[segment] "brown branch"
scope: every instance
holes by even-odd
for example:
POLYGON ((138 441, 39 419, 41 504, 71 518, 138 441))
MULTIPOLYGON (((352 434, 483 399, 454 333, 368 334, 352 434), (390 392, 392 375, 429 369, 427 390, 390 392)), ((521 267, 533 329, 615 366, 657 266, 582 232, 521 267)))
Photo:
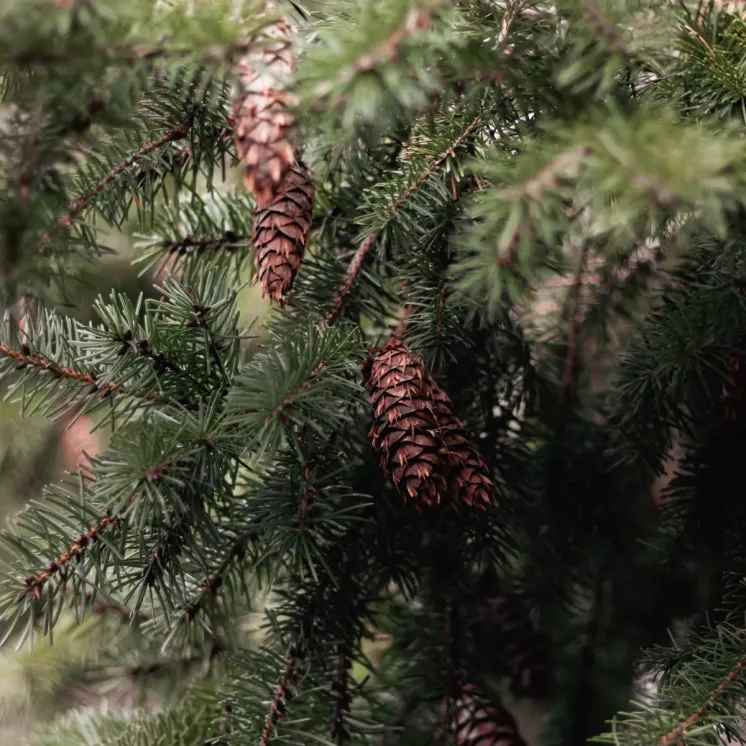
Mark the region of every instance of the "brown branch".
POLYGON ((65 580, 67 576, 67 566, 71 560, 82 557, 88 546, 96 543, 101 532, 109 527, 115 531, 120 528, 122 516, 138 497, 139 493, 134 491, 118 515, 113 516, 110 508, 106 510, 106 515, 87 531, 81 534, 76 541, 62 554, 55 560, 49 563, 46 569, 37 575, 24 577, 24 583, 25 587, 23 593, 39 600, 46 582, 56 574, 60 574, 65 580))
MULTIPOLYGON (((60 574, 64 582, 67 577, 67 566, 74 559, 80 561, 87 548, 98 542, 100 533, 108 528, 117 531, 121 528, 122 521, 130 507, 134 504, 141 493, 139 489, 132 493, 124 505, 116 515, 112 515, 112 508, 106 508, 104 517, 87 531, 81 534, 78 538, 67 550, 54 560, 39 574, 24 577, 24 594, 33 596, 37 600, 41 598, 42 591, 48 580, 56 574, 60 574)), ((177 466, 180 462, 176 460, 172 460, 163 464, 154 466, 148 469, 142 474, 139 483, 149 482, 154 485, 158 485, 168 470, 177 466)), ((199 441, 186 448, 190 451, 205 445, 211 449, 214 445, 211 441, 199 441)), ((147 582, 151 582, 149 576, 151 567, 146 567, 143 576, 147 582)), ((157 553, 151 562, 159 561, 162 557, 157 553)), ((83 478, 90 479, 90 474, 84 473, 83 478)))
MULTIPOLYGON (((66 214, 59 219, 57 227, 61 229, 69 229, 73 222, 100 193, 115 179, 142 158, 170 143, 187 137, 194 119, 197 109, 197 105, 190 105, 183 121, 171 129, 158 139, 143 146, 114 167, 95 185, 83 196, 69 203, 66 214)), ((45 246, 51 241, 52 237, 50 233, 45 233, 37 245, 37 252, 43 255, 45 246)))
POLYGON ((350 734, 344 722, 345 715, 350 709, 351 697, 349 691, 349 677, 350 659, 346 654, 340 653, 338 657, 338 671, 337 678, 332 682, 331 689, 333 695, 336 700, 333 719, 328 738, 331 743, 342 744, 350 740, 350 734))
POLYGON ((686 735, 689 728, 693 725, 704 715, 722 698, 729 686, 733 684, 740 675, 746 666, 746 655, 739 659, 735 665, 730 671, 720 682, 715 690, 697 710, 663 736, 658 740, 656 746, 667 746, 673 741, 680 739, 686 735))
POLYGON ((409 695, 404 698, 392 724, 392 732, 385 735, 383 737, 381 746, 395 746, 395 739, 400 735, 402 730, 411 716, 416 710, 419 704, 419 698, 415 695, 409 695))
POLYGON ((299 650, 298 644, 292 644, 287 654, 284 671, 276 687, 275 691, 258 746, 268 746, 273 737, 273 733, 277 724, 284 716, 291 683, 294 676, 299 650))
POLYGON ((361 74, 372 71, 381 65, 396 59, 403 43, 409 38, 429 28, 433 20, 433 11, 442 4, 442 0, 430 0, 427 8, 418 10, 413 9, 407 14, 404 26, 397 29, 374 49, 360 56, 342 72, 335 81, 318 85, 315 90, 315 94, 318 98, 322 99, 329 95, 335 85, 347 85, 361 74))
MULTIPOLYGON (((0 355, 16 361, 15 371, 20 371, 30 367, 43 371, 48 371, 56 377, 91 386, 91 393, 98 393, 98 398, 102 400, 111 394, 116 393, 131 396, 136 396, 136 394, 113 382, 98 383, 95 373, 91 372, 84 373, 50 360, 33 351, 24 343, 19 351, 4 344, 0 344, 0 355)), ((164 401, 157 392, 152 392, 143 398, 148 402, 164 401)), ((165 358, 161 360, 157 354, 153 354, 154 362, 168 367, 169 363, 165 358)), ((142 356, 151 357, 140 350, 142 356)))
POLYGON ((235 234, 231 231, 227 231, 222 235, 217 235, 198 238, 188 236, 181 239, 170 241, 161 241, 159 248, 165 253, 175 253, 184 254, 192 250, 198 253, 208 250, 215 252, 219 250, 230 250, 246 243, 250 240, 250 236, 246 235, 239 235, 235 234))
POLYGON ((20 350, 16 350, 4 344, 0 344, 0 356, 4 356, 17 362, 15 369, 22 370, 28 367, 36 368, 42 371, 50 371, 55 376, 82 384, 90 385, 100 392, 100 398, 104 398, 112 392, 125 393, 124 388, 111 382, 99 385, 94 374, 81 372, 54 362, 32 352, 28 346, 23 345, 20 350))
MULTIPOLYGON (((418 177, 413 183, 399 198, 390 209, 383 222, 385 226, 399 210, 419 189, 424 183, 448 158, 453 156, 466 139, 482 122, 482 115, 475 118, 449 148, 437 157, 418 177)), ((326 323, 331 324, 336 320, 360 273, 367 256, 383 226, 365 238, 361 243, 352 259, 345 278, 338 291, 331 310, 327 316, 326 323)))
POLYGON ((443 324, 443 314, 445 303, 445 299, 447 288, 445 281, 441 286, 439 294, 438 310, 437 315, 437 325, 438 329, 441 329, 443 324))
POLYGON ((574 384, 577 371, 577 340, 580 321, 579 309, 587 258, 590 248, 590 242, 584 241, 573 284, 568 297, 568 324, 569 322, 567 349, 565 358, 562 382, 562 400, 565 405, 569 404, 571 391, 574 384))
POLYGON ((359 275, 366 258, 377 237, 377 233, 372 233, 363 240, 359 246, 351 262, 344 280, 338 291, 332 308, 327 317, 327 324, 333 324, 343 307, 347 297, 350 293, 359 275))
POLYGON ((71 202, 68 206, 68 213, 59 220, 60 227, 69 227, 73 221, 104 188, 118 176, 129 168, 142 158, 169 143, 185 138, 188 134, 196 112, 197 107, 193 105, 188 108, 187 113, 183 121, 160 138, 143 146, 117 165, 98 183, 82 197, 71 202))
POLYGON ((304 477, 305 481, 299 509, 299 533, 305 535, 311 535, 311 531, 308 528, 308 521, 313 515, 314 509, 313 500, 317 491, 311 482, 312 473, 310 468, 307 464, 304 468, 304 477))
POLYGON ((208 599, 215 597, 222 586, 226 575, 233 563, 243 558, 248 537, 244 536, 234 544, 218 568, 206 578, 193 600, 185 606, 185 618, 187 622, 193 621, 205 605, 208 599))
POLYGON ((93 600, 93 593, 89 591, 86 595, 87 600, 92 600, 91 609, 91 613, 95 615, 102 615, 108 613, 112 613, 120 617, 124 620, 133 620, 137 622, 143 622, 149 620, 150 617, 145 613, 137 611, 129 607, 111 600, 100 598, 93 600))
POLYGON ((148 62, 163 59, 175 59, 186 57, 199 56, 205 64, 231 61, 235 56, 243 54, 250 50, 254 44, 253 40, 246 39, 233 43, 218 45, 211 44, 204 47, 204 54, 193 46, 175 47, 150 47, 140 43, 114 44, 102 46, 94 50, 80 48, 83 56, 77 57, 75 49, 68 49, 61 53, 39 50, 24 50, 0 56, 0 62, 12 63, 29 68, 48 66, 63 63, 87 62, 92 59, 103 60, 105 64, 118 64, 130 67, 136 62, 148 62))

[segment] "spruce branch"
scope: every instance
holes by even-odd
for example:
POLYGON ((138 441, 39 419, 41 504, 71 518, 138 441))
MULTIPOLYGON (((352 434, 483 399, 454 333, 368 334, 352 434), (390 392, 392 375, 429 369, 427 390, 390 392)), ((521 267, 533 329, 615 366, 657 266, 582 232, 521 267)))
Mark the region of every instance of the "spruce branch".
POLYGON ((344 651, 340 650, 337 657, 337 675, 331 685, 332 694, 335 700, 334 713, 328 739, 331 743, 344 744, 350 740, 350 734, 345 724, 345 718, 350 709, 351 697, 349 690, 349 670, 351 661, 344 651))
MULTIPOLYGON (((98 390, 95 374, 91 372, 82 372, 54 362, 32 352, 28 345, 22 345, 19 351, 4 344, 0 344, 0 355, 16 362, 15 370, 23 370, 29 367, 36 368, 42 371, 51 371, 53 375, 78 383, 91 386, 98 390)), ((112 391, 124 392, 123 388, 113 383, 107 383, 102 386, 102 397, 112 391)))
POLYGON ((211 598, 215 598, 224 584, 226 575, 236 563, 241 561, 245 555, 246 545, 250 537, 244 536, 234 543, 219 566, 203 581, 193 599, 186 603, 184 607, 184 617, 187 622, 192 622, 205 607, 211 598))
POLYGON ((420 188, 443 164, 447 159, 453 157, 466 140, 479 126, 483 120, 483 116, 479 115, 470 122, 459 137, 444 151, 431 162, 393 204, 375 231, 368 235, 360 244, 351 262, 343 283, 341 284, 326 320, 328 324, 334 323, 342 309, 361 271, 367 257, 376 239, 385 226, 420 188))
POLYGON ((354 79, 363 74, 372 72, 377 68, 396 59, 404 42, 411 37, 424 31, 430 27, 434 18, 434 11, 443 4, 443 0, 429 0, 425 8, 410 10, 405 17, 403 26, 396 29, 373 49, 366 52, 340 71, 336 79, 318 84, 314 89, 314 96, 321 100, 326 99, 336 86, 344 87, 349 85, 354 79))
MULTIPOLYGON (((189 133, 198 109, 198 105, 190 104, 183 120, 160 137, 144 145, 117 164, 96 184, 83 195, 69 203, 66 214, 60 218, 57 223, 58 229, 68 230, 80 215, 101 192, 120 175, 125 172, 139 161, 159 149, 173 142, 186 138, 189 133)), ((37 245, 37 253, 45 254, 45 248, 51 241, 53 237, 51 233, 45 233, 37 245)))
POLYGON ((586 240, 583 244, 574 279, 568 295, 568 318, 567 349, 564 362, 561 389, 562 407, 570 406, 572 391, 575 384, 577 372, 578 333, 581 321, 580 304, 586 266, 591 243, 586 240))
POLYGON ((15 64, 27 69, 48 67, 66 63, 87 62, 91 59, 101 60, 113 67, 131 68, 135 63, 149 63, 180 60, 189 61, 196 60, 206 65, 229 64, 238 56, 245 53, 253 47, 252 40, 240 40, 223 44, 209 44, 202 47, 188 46, 158 46, 137 42, 122 44, 108 44, 83 50, 84 56, 78 57, 74 50, 67 49, 62 52, 34 49, 15 50, 8 54, 0 55, 0 62, 15 64))
POLYGON ((121 527, 122 517, 139 496, 139 492, 134 492, 119 513, 113 516, 111 509, 107 509, 106 515, 87 531, 82 533, 75 542, 62 554, 37 575, 28 576, 24 578, 24 594, 31 595, 34 599, 39 600, 45 585, 53 576, 58 575, 65 581, 68 573, 67 566, 74 559, 78 561, 88 547, 99 541, 101 533, 107 529, 116 532, 121 527))
POLYGON ((300 643, 296 642, 290 646, 286 656, 284 669, 275 689, 275 693, 271 702, 269 711, 264 723, 259 746, 268 746, 273 738, 277 723, 285 717, 286 708, 291 692, 291 684, 295 675, 295 670, 300 652, 300 643))
POLYGON ((733 684, 741 675, 746 667, 746 655, 744 655, 719 682, 714 690, 700 706, 685 719, 672 728, 658 740, 656 746, 669 746, 673 743, 682 742, 691 727, 695 724, 715 706, 733 684))

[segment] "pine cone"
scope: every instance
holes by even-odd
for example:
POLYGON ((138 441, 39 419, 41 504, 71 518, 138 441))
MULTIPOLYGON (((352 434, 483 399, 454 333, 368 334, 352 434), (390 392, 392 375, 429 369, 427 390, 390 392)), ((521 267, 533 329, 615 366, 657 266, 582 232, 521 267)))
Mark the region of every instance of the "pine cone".
POLYGON ((302 261, 311 225, 314 194, 314 188, 311 175, 302 163, 298 163, 288 172, 280 190, 274 197, 265 202, 258 200, 254 216, 252 241, 255 251, 257 274, 263 286, 263 296, 268 295, 273 301, 282 302, 289 291, 302 261))
POLYGON ((479 650, 485 644, 494 651, 497 658, 497 667, 509 676, 511 690, 516 697, 542 698, 551 694, 552 676, 547 639, 535 630, 526 608, 518 597, 504 593, 491 598, 482 599, 481 609, 473 617, 473 630, 479 650))
POLYGON ((277 193, 295 160, 293 142, 294 118, 289 108, 294 104, 293 98, 281 89, 294 68, 294 58, 288 25, 281 20, 265 27, 259 40, 261 51, 250 51, 239 60, 237 67, 240 90, 233 107, 235 145, 240 159, 246 167, 244 182, 257 201, 267 202, 277 193))
POLYGON ((518 732, 516 722, 510 713, 502 706, 487 699, 476 685, 468 684, 462 687, 462 694, 454 704, 451 718, 450 729, 455 734, 457 746, 525 746, 525 743, 518 732))
POLYGON ((424 375, 425 390, 432 402, 434 414, 439 427, 439 434, 447 454, 449 495, 453 503, 459 505, 464 504, 471 507, 484 508, 490 503, 494 489, 487 467, 476 448, 466 436, 463 425, 454 412, 451 399, 428 373, 424 375))
POLYGON ((369 396, 375 419, 371 432, 374 446, 382 453, 382 467, 390 473, 394 483, 406 499, 414 499, 429 505, 438 504, 446 491, 446 483, 442 473, 444 465, 441 454, 441 444, 430 401, 423 388, 424 371, 421 359, 412 355, 406 345, 395 336, 377 354, 372 364, 368 381, 369 396))

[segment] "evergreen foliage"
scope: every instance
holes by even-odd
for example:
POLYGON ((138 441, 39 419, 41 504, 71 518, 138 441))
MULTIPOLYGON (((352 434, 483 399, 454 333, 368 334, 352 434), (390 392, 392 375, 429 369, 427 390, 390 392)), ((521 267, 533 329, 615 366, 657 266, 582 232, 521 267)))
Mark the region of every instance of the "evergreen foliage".
POLYGON ((746 445, 746 86, 743 69, 746 21, 741 7, 712 0, 338 0, 318 2, 243 0, 0 0, 0 373, 6 398, 57 422, 89 421, 111 435, 105 452, 82 456, 77 471, 50 485, 0 532, 0 638, 21 682, 11 701, 58 701, 60 690, 72 681, 132 681, 160 697, 157 707, 74 708, 25 740, 38 746, 232 746, 327 743, 577 746, 592 739, 628 746, 696 746, 741 738, 746 661, 746 516, 740 459, 746 445), (156 283, 150 296, 98 296, 90 322, 73 316, 88 266, 102 262, 112 235, 132 232, 138 270, 156 283), (266 315, 246 321, 239 294, 251 273, 266 295, 266 315))

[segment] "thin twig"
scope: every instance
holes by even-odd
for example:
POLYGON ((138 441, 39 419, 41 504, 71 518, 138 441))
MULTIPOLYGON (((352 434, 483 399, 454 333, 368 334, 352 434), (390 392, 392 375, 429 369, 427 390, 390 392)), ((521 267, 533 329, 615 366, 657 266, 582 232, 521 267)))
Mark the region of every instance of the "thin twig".
MULTIPOLYGON (((170 143, 187 137, 197 110, 197 105, 190 105, 183 121, 171 129, 158 139, 146 144, 115 166, 95 185, 83 196, 69 203, 66 214, 59 219, 57 226, 61 229, 69 229, 73 222, 88 206, 111 182, 142 158, 170 143)), ((44 233, 37 246, 37 252, 43 254, 46 245, 51 241, 52 237, 50 233, 44 233)))
POLYGON ((314 507, 313 504, 317 491, 312 482, 312 473, 310 468, 307 464, 304 468, 304 483, 299 510, 299 526, 298 530, 301 535, 311 535, 311 531, 308 528, 308 519, 312 516, 314 507))
POLYGON ((562 382, 562 401, 565 405, 569 403, 571 391, 575 381, 577 366, 577 340, 580 321, 579 307, 587 258, 590 248, 590 241, 584 241, 574 281, 568 296, 568 334, 567 349, 565 358, 562 382))
MULTIPOLYGON (((419 189, 424 183, 448 158, 453 156, 466 139, 482 122, 482 115, 474 118, 461 135, 454 141, 450 147, 436 158, 418 177, 413 183, 399 198, 390 209, 383 221, 385 226, 399 210, 419 189)), ((352 259, 345 278, 338 291, 331 310, 326 319, 327 324, 332 324, 337 318, 361 271, 366 258, 383 226, 366 237, 361 243, 352 259)))
POLYGON ((193 600, 185 605, 185 618, 187 622, 192 622, 204 607, 207 600, 216 596, 223 584, 226 575, 235 562, 243 558, 248 536, 242 536, 240 540, 235 542, 215 572, 208 576, 200 587, 193 600))
POLYGON ((409 695, 403 700, 401 705, 392 724, 392 731, 384 735, 381 746, 395 746, 395 739, 401 735, 401 731, 410 717, 416 710, 419 704, 419 698, 414 695, 409 695))
POLYGON ((658 740, 656 746, 668 746, 672 742, 682 738, 686 735, 688 730, 722 698, 726 691, 736 680, 741 674, 746 666, 746 655, 739 659, 735 665, 721 681, 713 692, 699 708, 688 717, 673 728, 658 740))
POLYGON ((44 50, 24 50, 0 56, 0 61, 7 64, 14 63, 29 69, 67 63, 86 62, 92 59, 104 60, 106 64, 114 64, 131 66, 135 61, 146 62, 162 59, 174 59, 199 56, 205 64, 220 62, 230 62, 235 56, 243 54, 250 50, 255 42, 250 38, 233 43, 220 45, 208 44, 201 50, 191 45, 179 47, 149 47, 141 43, 114 44, 101 46, 94 50, 80 48, 83 56, 77 57, 74 47, 58 53, 44 50))
POLYGON ((331 743, 342 744, 350 740, 350 735, 345 723, 344 719, 350 708, 349 675, 350 659, 343 650, 338 654, 338 676, 332 684, 332 691, 335 701, 334 715, 328 738, 331 743))
POLYGON ((139 496, 139 492, 133 492, 118 515, 112 516, 111 509, 107 509, 105 516, 87 531, 81 534, 76 541, 63 553, 57 559, 50 562, 46 569, 37 575, 24 577, 24 583, 25 587, 23 593, 29 595, 38 600, 47 581, 56 574, 60 574, 65 579, 67 575, 67 566, 70 561, 83 555, 88 546, 97 542, 100 533, 109 527, 116 531, 121 526, 121 517, 139 496))
POLYGON ((259 746, 268 746, 273 736, 274 731, 278 721, 284 717, 285 709, 291 682, 294 676, 298 653, 298 644, 292 644, 286 657, 285 667, 282 675, 276 687, 274 696, 264 726, 259 746))
POLYGON ((348 84, 361 74, 373 71, 380 66, 395 59, 398 55, 402 44, 409 38, 429 28, 433 20, 433 11, 442 4, 442 0, 430 0, 427 8, 418 10, 413 9, 407 14, 404 25, 396 30, 373 50, 362 55, 344 69, 334 81, 318 85, 315 90, 315 94, 320 100, 329 95, 335 85, 344 86, 348 84))

